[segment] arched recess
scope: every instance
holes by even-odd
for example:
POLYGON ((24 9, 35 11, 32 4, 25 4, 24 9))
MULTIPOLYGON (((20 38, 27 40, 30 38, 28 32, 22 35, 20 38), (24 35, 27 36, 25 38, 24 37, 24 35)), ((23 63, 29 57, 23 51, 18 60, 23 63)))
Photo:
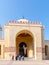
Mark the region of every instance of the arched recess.
POLYGON ((26 49, 27 53, 26 51, 26 56, 32 58, 30 57, 34 57, 34 37, 32 33, 30 31, 26 30, 23 30, 19 32, 16 34, 16 55, 19 55, 21 53, 24 55, 23 53, 26 49), (20 51, 20 46, 19 46, 22 42, 22 48, 25 46, 23 46, 24 42, 26 45, 24 51, 22 49, 21 52, 20 51))
POLYGON ((45 56, 48 56, 48 45, 45 45, 45 56))

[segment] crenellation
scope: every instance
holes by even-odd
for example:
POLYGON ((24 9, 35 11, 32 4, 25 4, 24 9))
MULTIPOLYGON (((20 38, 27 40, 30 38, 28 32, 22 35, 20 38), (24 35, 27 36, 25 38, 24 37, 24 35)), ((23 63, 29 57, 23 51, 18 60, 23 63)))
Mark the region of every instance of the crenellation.
POLYGON ((42 23, 38 22, 34 22, 28 21, 29 22, 25 21, 26 22, 22 21, 16 21, 12 20, 14 21, 9 21, 9 24, 33 24, 40 25, 42 23))

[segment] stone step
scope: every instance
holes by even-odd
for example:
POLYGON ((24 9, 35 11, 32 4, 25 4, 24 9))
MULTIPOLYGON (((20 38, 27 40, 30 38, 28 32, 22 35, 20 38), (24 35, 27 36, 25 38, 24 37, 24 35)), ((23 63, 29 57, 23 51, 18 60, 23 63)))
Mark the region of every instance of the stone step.
POLYGON ((15 61, 11 60, 0 60, 0 65, 49 65, 49 61, 48 60, 38 61, 32 60, 34 61, 24 61, 20 60, 22 61, 16 60, 18 61, 13 60, 15 61))

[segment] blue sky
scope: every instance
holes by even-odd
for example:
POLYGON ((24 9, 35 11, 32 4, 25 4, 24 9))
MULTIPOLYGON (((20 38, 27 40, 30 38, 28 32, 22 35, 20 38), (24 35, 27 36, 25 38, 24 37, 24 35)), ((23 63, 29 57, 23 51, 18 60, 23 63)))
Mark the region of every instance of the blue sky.
POLYGON ((17 20, 22 18, 23 16, 27 19, 31 21, 36 21, 40 22, 45 26, 44 35, 44 39, 49 40, 49 0, 0 0, 0 23, 3 29, 2 36, 3 38, 4 36, 4 25, 6 22, 7 24, 9 20, 17 20))

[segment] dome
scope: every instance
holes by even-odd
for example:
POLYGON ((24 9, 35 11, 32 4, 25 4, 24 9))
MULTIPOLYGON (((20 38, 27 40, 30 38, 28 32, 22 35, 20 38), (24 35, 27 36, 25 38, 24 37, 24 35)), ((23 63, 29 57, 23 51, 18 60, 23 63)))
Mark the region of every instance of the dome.
POLYGON ((20 19, 16 21, 20 22, 22 21, 23 22, 30 22, 26 19, 20 19))

